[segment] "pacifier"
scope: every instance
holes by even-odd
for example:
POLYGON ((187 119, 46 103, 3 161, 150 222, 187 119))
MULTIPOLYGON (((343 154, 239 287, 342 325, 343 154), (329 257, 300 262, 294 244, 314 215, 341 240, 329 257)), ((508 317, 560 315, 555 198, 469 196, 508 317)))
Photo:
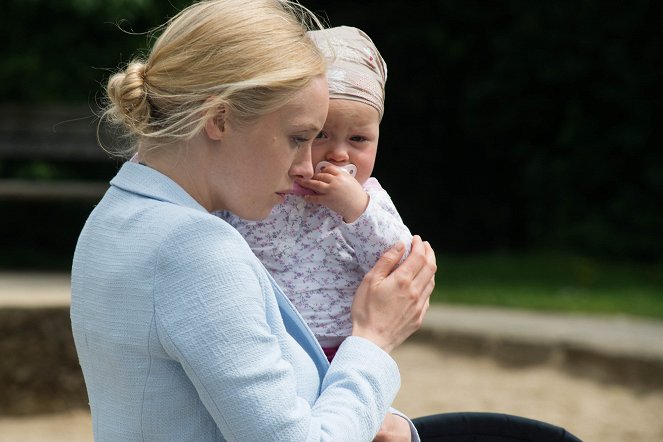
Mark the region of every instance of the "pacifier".
MULTIPOLYGON (((354 177, 356 176, 357 168, 354 164, 348 164, 343 166, 336 166, 344 171, 354 177)), ((326 161, 321 161, 316 165, 315 172, 318 173, 323 172, 327 166, 335 166, 331 163, 326 161)))

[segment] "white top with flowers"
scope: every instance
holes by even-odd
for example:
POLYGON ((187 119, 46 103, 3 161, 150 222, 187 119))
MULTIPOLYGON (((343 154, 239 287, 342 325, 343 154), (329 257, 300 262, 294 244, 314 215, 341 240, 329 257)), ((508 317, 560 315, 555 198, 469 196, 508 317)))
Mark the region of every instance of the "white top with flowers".
POLYGON ((363 214, 352 223, 345 223, 341 216, 324 206, 308 202, 300 195, 287 195, 284 203, 275 206, 268 218, 258 221, 244 220, 226 211, 214 213, 236 228, 246 240, 254 252, 281 287, 311 328, 323 347, 337 346, 352 330, 350 309, 355 291, 366 273, 372 268, 381 255, 398 241, 404 242, 408 251, 411 243, 412 235, 403 222, 390 197, 375 178, 369 178, 363 186, 369 196, 369 203, 363 214))

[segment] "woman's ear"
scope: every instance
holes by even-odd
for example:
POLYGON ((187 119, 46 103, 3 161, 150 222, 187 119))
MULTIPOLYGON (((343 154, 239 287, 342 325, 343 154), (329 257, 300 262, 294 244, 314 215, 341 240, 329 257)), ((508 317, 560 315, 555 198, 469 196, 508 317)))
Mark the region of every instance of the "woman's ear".
POLYGON ((213 140, 218 141, 222 138, 225 132, 226 116, 226 110, 225 106, 221 105, 209 111, 207 119, 205 123, 205 130, 208 137, 213 140))

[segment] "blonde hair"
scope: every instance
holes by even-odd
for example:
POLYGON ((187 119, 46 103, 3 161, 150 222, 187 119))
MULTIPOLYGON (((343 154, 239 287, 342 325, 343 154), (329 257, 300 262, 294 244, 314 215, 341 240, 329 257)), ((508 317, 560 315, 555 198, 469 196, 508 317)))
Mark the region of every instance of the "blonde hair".
POLYGON ((210 113, 223 106, 228 110, 227 115, 239 124, 249 122, 282 106, 298 91, 305 87, 314 77, 325 72, 325 60, 315 45, 305 33, 309 29, 322 27, 321 23, 312 13, 296 2, 285 0, 209 0, 196 3, 183 10, 166 23, 164 30, 153 46, 146 60, 134 59, 121 71, 111 76, 106 87, 108 103, 101 119, 127 128, 128 134, 141 139, 188 140, 202 129, 210 113))

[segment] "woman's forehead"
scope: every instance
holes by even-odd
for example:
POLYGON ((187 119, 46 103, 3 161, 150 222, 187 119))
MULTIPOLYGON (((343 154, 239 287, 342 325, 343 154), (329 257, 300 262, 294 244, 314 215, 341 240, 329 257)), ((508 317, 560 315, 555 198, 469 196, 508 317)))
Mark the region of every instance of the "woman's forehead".
POLYGON ((290 126, 294 129, 298 129, 302 131, 312 131, 319 130, 322 126, 326 118, 329 106, 329 98, 326 80, 322 76, 315 79, 303 89, 297 92, 292 99, 277 111, 284 123, 290 126))

